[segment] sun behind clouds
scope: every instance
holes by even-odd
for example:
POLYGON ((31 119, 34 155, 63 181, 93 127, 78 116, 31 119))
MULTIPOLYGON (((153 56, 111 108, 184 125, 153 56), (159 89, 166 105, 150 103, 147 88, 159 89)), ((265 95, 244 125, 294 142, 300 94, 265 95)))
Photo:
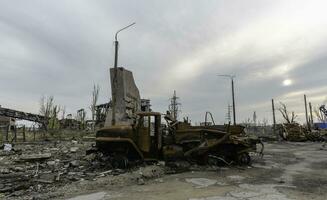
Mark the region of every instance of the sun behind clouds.
POLYGON ((291 83, 293 83, 291 79, 285 79, 283 82, 283 86, 289 86, 293 84, 291 83))

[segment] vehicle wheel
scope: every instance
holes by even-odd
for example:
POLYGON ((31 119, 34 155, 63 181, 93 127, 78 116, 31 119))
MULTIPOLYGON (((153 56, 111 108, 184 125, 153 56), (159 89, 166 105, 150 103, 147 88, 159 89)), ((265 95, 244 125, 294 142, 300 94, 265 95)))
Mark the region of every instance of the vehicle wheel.
POLYGON ((114 169, 120 168, 118 169, 124 169, 128 167, 128 163, 129 163, 127 158, 125 156, 118 155, 114 156, 114 157, 112 161, 112 165, 114 169))
POLYGON ((237 163, 240 165, 249 165, 251 162, 251 158, 247 152, 245 152, 240 154, 239 154, 237 158, 237 163))

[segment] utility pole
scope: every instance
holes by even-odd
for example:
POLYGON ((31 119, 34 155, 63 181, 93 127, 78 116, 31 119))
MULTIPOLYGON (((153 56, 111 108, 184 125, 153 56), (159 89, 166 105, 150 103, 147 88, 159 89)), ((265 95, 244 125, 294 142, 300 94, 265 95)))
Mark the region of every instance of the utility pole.
POLYGON ((304 93, 304 98, 305 110, 305 114, 307 126, 310 131, 310 126, 308 118, 307 103, 306 95, 304 93))
POLYGON ((272 106, 273 120, 273 131, 275 135, 276 121, 275 116, 275 112, 274 99, 272 99, 272 106))
POLYGON ((178 112, 180 111, 179 109, 179 105, 181 105, 178 101, 179 97, 176 96, 176 92, 174 89, 174 93, 173 96, 170 100, 171 102, 169 106, 169 109, 172 116, 174 120, 177 120, 178 116, 178 112))
POLYGON ((117 31, 115 35, 115 43, 114 41, 115 47, 114 65, 114 73, 112 89, 112 125, 115 125, 116 123, 115 115, 116 113, 116 100, 117 88, 117 84, 118 62, 118 48, 119 44, 117 36, 118 36, 118 33, 134 25, 135 23, 135 22, 117 31))
POLYGON ((233 107, 229 104, 228 104, 226 118, 229 124, 230 124, 231 120, 231 107, 233 107))
POLYGON ((231 85, 232 93, 232 97, 233 113, 233 125, 236 125, 236 118, 235 99, 234 84, 234 79, 235 75, 217 75, 220 76, 227 77, 231 79, 231 85))
POLYGON ((309 102, 309 106, 310 116, 310 124, 313 125, 313 119, 312 106, 311 102, 309 102))
POLYGON ((236 124, 236 115, 235 106, 235 102, 234 87, 234 78, 233 80, 234 76, 231 76, 232 91, 232 95, 233 107, 233 122, 235 126, 236 124))

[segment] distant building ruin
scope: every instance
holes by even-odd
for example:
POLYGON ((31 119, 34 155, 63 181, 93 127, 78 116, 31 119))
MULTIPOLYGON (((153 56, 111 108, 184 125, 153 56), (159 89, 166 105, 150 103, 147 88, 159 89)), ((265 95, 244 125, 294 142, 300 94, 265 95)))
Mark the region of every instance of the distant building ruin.
MULTIPOLYGON (((16 121, 16 119, 14 118, 0 115, 0 128, 4 127, 13 126, 15 125, 16 121)), ((1 104, 0 107, 1 109, 1 104)))

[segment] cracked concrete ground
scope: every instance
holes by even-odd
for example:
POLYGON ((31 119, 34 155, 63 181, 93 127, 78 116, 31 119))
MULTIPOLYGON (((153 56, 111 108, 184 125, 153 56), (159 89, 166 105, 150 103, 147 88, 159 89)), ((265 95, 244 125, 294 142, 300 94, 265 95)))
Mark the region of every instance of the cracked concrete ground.
POLYGON ((221 168, 217 170, 198 170, 177 174, 169 175, 165 175, 159 178, 148 180, 142 185, 132 184, 125 186, 100 187, 92 192, 90 191, 86 194, 67 194, 65 198, 80 199, 95 199, 99 200, 112 199, 118 200, 131 199, 153 199, 157 200, 166 199, 201 200, 240 200, 275 199, 281 200, 296 199, 320 199, 322 200, 327 198, 327 149, 323 148, 321 143, 312 143, 272 143, 266 144, 264 159, 258 159, 254 161, 252 166, 247 168, 221 168))

